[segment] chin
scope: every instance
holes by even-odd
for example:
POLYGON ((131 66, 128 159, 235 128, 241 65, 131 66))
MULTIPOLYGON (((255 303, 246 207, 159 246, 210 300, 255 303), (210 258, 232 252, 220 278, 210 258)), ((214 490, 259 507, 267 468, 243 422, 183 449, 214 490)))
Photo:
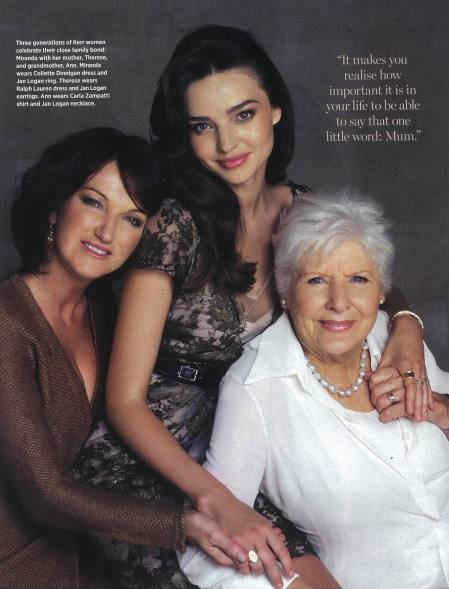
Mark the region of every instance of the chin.
POLYGON ((359 339, 350 341, 341 339, 339 341, 329 342, 325 342, 322 346, 318 347, 323 355, 331 356, 336 358, 341 357, 351 356, 353 354, 359 354, 364 340, 366 338, 359 339))
POLYGON ((88 265, 81 268, 73 269, 73 273, 78 276, 80 280, 87 282, 91 282, 114 272, 117 269, 114 265, 114 268, 103 266, 105 267, 92 267, 92 265, 88 265))

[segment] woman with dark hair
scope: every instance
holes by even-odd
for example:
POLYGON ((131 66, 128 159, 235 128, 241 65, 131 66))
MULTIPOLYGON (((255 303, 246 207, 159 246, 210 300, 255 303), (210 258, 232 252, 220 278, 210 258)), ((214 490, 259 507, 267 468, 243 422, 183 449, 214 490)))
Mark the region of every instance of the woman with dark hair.
POLYGON ((106 582, 99 573, 99 566, 78 554, 78 533, 182 549, 188 536, 208 550, 210 533, 215 532, 217 543, 238 559, 239 547, 222 535, 214 522, 195 512, 155 500, 117 497, 73 481, 71 467, 91 424, 92 417, 101 404, 114 320, 114 299, 106 283, 100 279, 116 271, 129 257, 140 240, 148 215, 155 213, 160 206, 161 172, 155 150, 144 139, 107 128, 95 128, 76 133, 45 149, 38 162, 24 174, 12 210, 12 233, 22 258, 21 269, 0 283, 0 400, 2 411, 0 434, 0 587, 11 588, 47 588, 105 587, 106 582))
MULTIPOLYGON (((231 27, 211 26, 198 29, 180 40, 160 80, 150 116, 152 137, 165 153, 172 173, 174 199, 165 200, 156 216, 149 220, 141 246, 125 282, 115 335, 107 387, 107 413, 109 422, 135 455, 125 449, 101 421, 85 447, 78 466, 82 477, 90 483, 122 493, 157 496, 180 491, 190 499, 196 508, 212 517, 247 550, 249 563, 240 571, 265 572, 276 586, 283 586, 275 558, 279 559, 288 573, 291 566, 278 535, 265 519, 241 503, 196 462, 203 459, 215 409, 219 381, 231 363, 240 355, 243 344, 267 327, 280 310, 273 282, 272 239, 282 212, 290 207, 297 193, 307 188, 284 182, 294 143, 293 113, 288 91, 275 65, 249 33, 231 27)), ((188 582, 179 574, 173 553, 102 542, 103 553, 112 560, 122 583, 130 587, 189 587, 188 582)), ((296 565, 303 573, 312 570, 313 587, 336 586, 301 535, 293 540, 293 557, 305 554, 296 565)), ((403 316, 395 323, 397 357, 404 337, 413 342, 408 348, 415 364, 421 362, 421 332, 414 322, 403 316)), ((266 576, 260 578, 261 588, 267 584, 266 576)), ((265 503, 262 512, 269 515, 270 508, 265 503)), ((274 513, 275 522, 280 522, 280 513, 274 513)))

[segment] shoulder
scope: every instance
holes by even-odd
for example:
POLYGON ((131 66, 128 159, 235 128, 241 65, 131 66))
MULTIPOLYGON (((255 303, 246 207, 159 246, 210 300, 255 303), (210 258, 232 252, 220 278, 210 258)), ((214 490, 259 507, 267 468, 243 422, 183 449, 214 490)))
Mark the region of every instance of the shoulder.
POLYGON ((306 185, 301 185, 289 180, 284 184, 274 185, 270 187, 272 196, 273 196, 277 204, 278 212, 281 213, 288 210, 293 203, 296 197, 303 193, 309 193, 313 191, 306 185))
POLYGON ((3 348, 8 347, 8 352, 14 355, 15 361, 19 362, 19 357, 26 358, 26 362, 33 366, 34 351, 39 347, 45 346, 48 342, 48 327, 42 320, 39 314, 37 306, 21 275, 12 275, 0 283, 0 345, 3 354, 6 350, 3 348))
POLYGON ((8 320, 15 322, 19 320, 33 315, 32 309, 31 305, 27 303, 27 288, 22 278, 18 275, 12 274, 0 282, 0 311, 3 323, 8 320))
POLYGON ((175 199, 171 198, 163 201, 159 210, 156 214, 149 218, 146 227, 146 232, 154 233, 180 231, 188 231, 193 233, 195 230, 195 226, 192 215, 188 209, 183 206, 180 202, 175 199))
POLYGON ((222 382, 237 382, 243 386, 255 363, 257 356, 260 341, 262 334, 260 334, 244 346, 242 356, 231 365, 222 382))

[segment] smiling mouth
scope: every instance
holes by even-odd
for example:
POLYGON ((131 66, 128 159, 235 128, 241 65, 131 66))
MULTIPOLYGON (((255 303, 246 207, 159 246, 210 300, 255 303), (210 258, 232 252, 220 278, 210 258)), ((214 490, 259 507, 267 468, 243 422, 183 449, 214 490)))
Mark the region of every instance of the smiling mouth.
POLYGON ((111 250, 107 248, 96 246, 91 243, 86 241, 81 242, 85 249, 89 250, 88 251, 96 256, 101 257, 101 258, 106 257, 112 254, 111 250))
POLYGON ((239 167, 245 163, 248 158, 250 154, 246 153, 247 154, 243 154, 230 158, 218 159, 217 162, 222 168, 227 169, 233 169, 239 167))
POLYGON ((320 320, 320 324, 326 329, 333 332, 340 332, 345 331, 349 329, 354 325, 355 321, 350 320, 342 321, 320 320))

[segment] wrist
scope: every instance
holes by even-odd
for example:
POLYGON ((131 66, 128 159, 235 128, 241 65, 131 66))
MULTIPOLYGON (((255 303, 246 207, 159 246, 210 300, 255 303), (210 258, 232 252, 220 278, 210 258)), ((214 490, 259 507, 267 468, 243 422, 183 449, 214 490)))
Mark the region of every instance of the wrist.
POLYGON ((230 491, 220 483, 217 480, 217 485, 205 489, 199 494, 198 494, 193 502, 196 510, 213 518, 216 519, 219 512, 230 498, 234 498, 230 491))
POLYGON ((408 330, 409 329, 414 328, 414 330, 418 330, 421 337, 423 336, 424 329, 424 325, 422 320, 417 314, 407 310, 401 310, 394 314, 391 318, 389 324, 389 332, 401 330, 404 328, 408 330))
POLYGON ((198 512, 192 508, 190 501, 186 500, 183 506, 183 510, 182 515, 183 523, 182 525, 185 539, 182 548, 179 552, 184 552, 186 544, 195 544, 196 533, 195 518, 198 512))

